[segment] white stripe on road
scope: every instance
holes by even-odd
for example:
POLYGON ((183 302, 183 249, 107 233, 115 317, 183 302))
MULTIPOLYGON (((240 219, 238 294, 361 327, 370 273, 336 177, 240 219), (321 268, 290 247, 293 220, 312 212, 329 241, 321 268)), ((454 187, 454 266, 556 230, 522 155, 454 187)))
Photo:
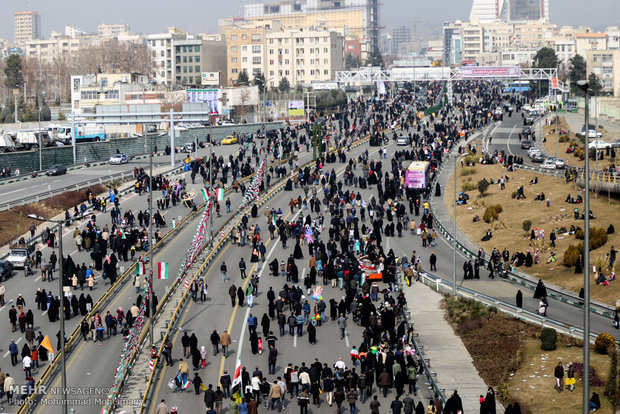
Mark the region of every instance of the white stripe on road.
POLYGON ((293 346, 296 347, 297 347, 297 335, 294 335, 293 346))
POLYGON ((7 306, 13 302, 13 299, 12 299, 7 302, 5 302, 5 306, 4 304, 1 308, 0 306, 0 311, 1 311, 7 306))
POLYGON ((345 344, 347 348, 350 348, 350 345, 348 337, 349 336, 347 331, 345 329, 344 336, 345 344))

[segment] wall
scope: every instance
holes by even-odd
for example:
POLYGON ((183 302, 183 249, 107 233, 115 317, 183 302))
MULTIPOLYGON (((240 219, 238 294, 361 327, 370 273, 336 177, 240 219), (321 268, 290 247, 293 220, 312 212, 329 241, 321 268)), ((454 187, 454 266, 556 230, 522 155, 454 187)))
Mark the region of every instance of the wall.
MULTIPOLYGON (((135 137, 131 138, 117 139, 101 142, 94 142, 77 144, 76 156, 78 164, 106 160, 118 150, 122 153, 132 156, 148 153, 150 145, 145 137, 135 137)), ((190 142, 194 142, 196 136, 199 142, 205 141, 209 132, 214 139, 220 140, 234 132, 245 133, 255 133, 262 128, 262 124, 247 124, 243 125, 221 126, 213 127, 210 132, 208 128, 193 129, 185 131, 175 131, 175 146, 179 147, 190 142)), ((39 154, 38 149, 26 152, 17 152, 0 154, 0 168, 8 166, 13 172, 16 168, 20 168, 20 175, 39 170, 39 154)), ((41 153, 43 169, 47 169, 54 164, 73 165, 72 146, 63 147, 43 148, 41 153)), ((153 139, 153 144, 160 152, 171 142, 168 134, 153 139)), ((280 129, 284 127, 284 122, 274 122, 266 124, 266 130, 280 129)))

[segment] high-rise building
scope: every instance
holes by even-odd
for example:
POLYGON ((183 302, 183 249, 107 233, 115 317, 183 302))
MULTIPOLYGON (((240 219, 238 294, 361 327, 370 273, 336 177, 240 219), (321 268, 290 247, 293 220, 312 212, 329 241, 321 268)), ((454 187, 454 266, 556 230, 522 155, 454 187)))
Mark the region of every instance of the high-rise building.
POLYGON ((41 39, 41 16, 39 12, 35 11, 25 11, 23 12, 16 12, 14 16, 14 40, 17 45, 21 45, 30 40, 41 39))
POLYGON ((513 22, 540 21, 549 22, 549 0, 473 0, 472 7, 470 14, 470 20, 478 19, 480 23, 489 23, 494 21, 513 22))
POLYGON ((296 29, 300 28, 309 29, 319 27, 323 27, 340 32, 348 38, 369 39, 373 48, 379 47, 379 7, 378 0, 282 0, 277 2, 249 4, 244 6, 244 19, 249 20, 258 20, 271 19, 280 21, 285 28, 296 29))
POLYGON ((486 23, 495 21, 500 20, 503 7, 504 4, 504 0, 473 0, 472 6, 470 14, 470 21, 477 19, 482 23, 486 23))
POLYGON ((393 29, 392 38, 393 45, 392 48, 394 53, 402 53, 400 50, 401 45, 405 46, 406 45, 408 46, 411 42, 411 32, 409 28, 405 26, 401 26, 393 29))

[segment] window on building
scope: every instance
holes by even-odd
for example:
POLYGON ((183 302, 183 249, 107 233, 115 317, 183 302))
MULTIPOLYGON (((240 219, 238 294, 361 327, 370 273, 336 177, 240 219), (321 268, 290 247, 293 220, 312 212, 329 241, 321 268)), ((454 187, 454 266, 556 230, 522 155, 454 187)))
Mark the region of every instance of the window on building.
POLYGON ((236 63, 238 62, 238 58, 236 57, 232 57, 231 59, 231 63, 236 63))
POLYGON ((252 74, 253 73, 255 75, 261 72, 261 68, 253 68, 252 74))
POLYGON ((270 61, 270 65, 274 65, 275 63, 273 59, 270 59, 269 63, 270 61))
POLYGON ((242 34, 242 40, 247 40, 247 34, 242 34))
POLYGON ((200 73, 201 69, 200 71, 200 67, 199 65, 195 65, 194 68, 195 73, 200 73))
POLYGON ((242 59, 242 63, 247 63, 248 59, 247 61, 247 57, 243 57, 242 59))
POLYGON ((199 63, 200 61, 200 55, 198 55, 194 57, 194 62, 199 63))
POLYGON ((187 51, 187 46, 183 46, 182 49, 183 49, 183 53, 186 53, 187 51))
POLYGON ((255 53, 260 53, 261 51, 261 46, 259 45, 253 45, 252 48, 252 52, 255 53))
POLYGON ((261 63, 261 57, 253 57, 252 62, 255 65, 260 65, 261 63))
POLYGON ((237 52, 237 46, 231 46, 231 52, 237 52))
POLYGON ((285 76, 289 76, 290 75, 290 71, 289 70, 285 70, 285 76))
POLYGON ((237 40, 237 35, 234 34, 230 36, 230 40, 237 40))
POLYGON ((187 63, 187 56, 183 56, 183 63, 187 63))
POLYGON ((256 41, 256 42, 261 40, 261 38, 260 34, 253 34, 252 37, 252 41, 256 41))
POLYGON ((231 71, 232 74, 236 74, 238 73, 238 69, 237 68, 233 68, 231 71))
POLYGON ((242 47, 242 51, 244 51, 244 52, 248 50, 247 47, 247 45, 243 45, 242 47))
POLYGON ((329 70, 325 69, 324 71, 324 75, 329 75, 329 70))
POLYGON ((274 71, 272 70, 269 72, 270 76, 274 76, 274 71))
POLYGON ((188 63, 193 63, 193 56, 188 56, 188 63))
POLYGON ((177 73, 180 73, 181 71, 181 66, 176 66, 175 69, 177 73))

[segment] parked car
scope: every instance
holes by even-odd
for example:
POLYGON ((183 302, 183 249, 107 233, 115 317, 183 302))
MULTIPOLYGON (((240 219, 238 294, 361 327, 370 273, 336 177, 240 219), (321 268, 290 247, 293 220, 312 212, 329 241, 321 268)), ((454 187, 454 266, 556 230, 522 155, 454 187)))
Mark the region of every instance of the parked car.
MULTIPOLYGON (((589 129, 588 132, 588 138, 600 138, 604 135, 602 133, 593 129, 589 129)), ((581 134, 584 135, 585 135, 585 130, 582 129, 581 134)))
POLYGON ((190 153, 194 151, 195 150, 194 145, 194 143, 186 143, 184 146, 182 151, 186 153, 190 153))
POLYGON ((550 159, 546 159, 542 164, 541 167, 544 169, 556 169, 556 165, 554 160, 550 159))
POLYGON ((531 161, 537 163, 543 163, 543 162, 545 159, 541 152, 536 152, 531 155, 531 161))
POLYGON ((227 145, 236 144, 238 141, 237 137, 233 136, 228 136, 222 140, 222 144, 225 145, 227 145))
POLYGON ((409 141, 408 137, 402 136, 397 138, 397 145, 400 146, 405 146, 409 145, 409 141))
POLYGON ((589 149, 595 148, 599 149, 603 149, 611 147, 611 144, 606 142, 605 141, 596 139, 596 140, 591 141, 588 146, 589 149))
POLYGON ((129 161, 129 156, 128 156, 124 154, 114 154, 109 160, 109 164, 113 165, 114 164, 118 165, 121 164, 128 163, 129 161))
POLYGON ((529 140, 522 140, 521 143, 521 148, 524 149, 529 149, 533 146, 533 142, 529 140))
POLYGON ((611 143, 611 147, 614 148, 620 148, 620 140, 616 140, 612 142, 611 143))
POLYGON ((223 121, 221 121, 220 125, 223 126, 228 126, 235 125, 235 123, 231 121, 225 120, 223 121))
POLYGON ((9 254, 7 258, 6 256, 6 261, 10 262, 15 269, 23 269, 26 261, 31 254, 34 250, 34 246, 29 246, 25 244, 11 244, 9 247, 9 254))
POLYGON ((565 162, 563 159, 559 158, 553 158, 554 161, 557 169, 561 169, 565 168, 565 162))
POLYGON ((61 175, 66 174, 67 170, 67 169, 64 165, 60 164, 54 164, 56 165, 52 165, 46 172, 46 175, 51 176, 61 175))
POLYGON ((8 277, 12 276, 13 272, 13 265, 9 262, 5 260, 0 260, 0 282, 4 282, 8 277))

